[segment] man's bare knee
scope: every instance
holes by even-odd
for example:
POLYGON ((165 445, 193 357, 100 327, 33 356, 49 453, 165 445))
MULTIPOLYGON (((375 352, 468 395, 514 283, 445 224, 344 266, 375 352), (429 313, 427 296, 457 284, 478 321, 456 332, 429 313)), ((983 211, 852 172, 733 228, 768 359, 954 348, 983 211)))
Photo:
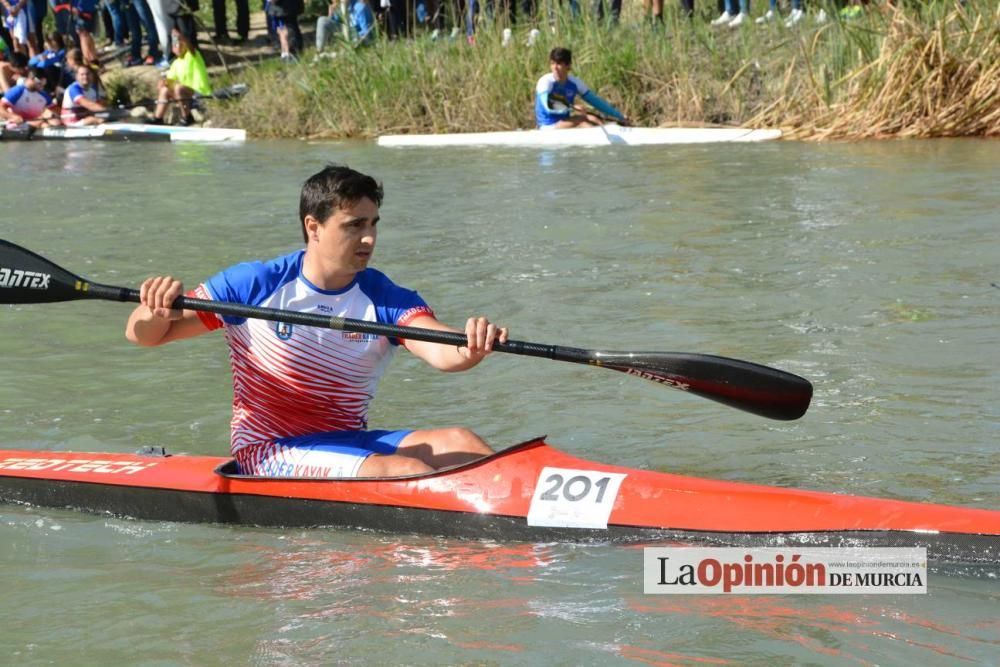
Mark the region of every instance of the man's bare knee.
POLYGON ((412 457, 400 455, 382 455, 374 454, 367 457, 359 469, 358 476, 365 477, 394 477, 424 474, 433 471, 432 467, 420 460, 412 457))
POLYGON ((492 449, 475 433, 468 429, 459 427, 447 429, 448 452, 464 452, 487 455, 492 453, 492 449))

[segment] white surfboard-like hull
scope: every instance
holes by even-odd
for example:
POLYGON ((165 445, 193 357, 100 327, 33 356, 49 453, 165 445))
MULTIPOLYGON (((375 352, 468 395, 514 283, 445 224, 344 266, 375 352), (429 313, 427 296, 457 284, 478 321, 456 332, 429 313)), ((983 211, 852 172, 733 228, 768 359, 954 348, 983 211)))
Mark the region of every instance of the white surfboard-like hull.
POLYGON ((613 124, 600 127, 558 130, 525 130, 478 133, 462 133, 419 135, 386 135, 378 138, 377 145, 387 147, 424 146, 428 147, 449 146, 568 147, 573 146, 698 144, 704 143, 755 142, 779 139, 782 131, 775 129, 716 128, 657 128, 625 127, 613 124))
POLYGON ((33 133, 31 139, 61 139, 65 140, 82 139, 137 141, 150 140, 177 142, 194 142, 205 143, 228 142, 242 142, 246 140, 246 131, 242 129, 203 127, 191 127, 134 123, 105 123, 100 125, 47 128, 42 128, 33 133))

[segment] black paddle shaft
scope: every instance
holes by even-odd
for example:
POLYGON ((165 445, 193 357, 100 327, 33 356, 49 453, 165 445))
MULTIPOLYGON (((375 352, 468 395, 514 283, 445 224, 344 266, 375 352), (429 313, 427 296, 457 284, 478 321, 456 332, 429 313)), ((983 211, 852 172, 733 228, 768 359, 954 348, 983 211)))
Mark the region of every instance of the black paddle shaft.
MULTIPOLYGON (((814 390, 808 381, 794 374, 750 362, 707 354, 660 352, 605 352, 519 341, 494 342, 495 351, 603 367, 683 390, 751 413, 778 420, 792 420, 801 417, 808 408, 814 390)), ((10 242, 0 240, 0 303, 42 303, 92 299, 139 303, 140 295, 137 290, 88 282, 42 257, 10 242)), ((456 346, 467 344, 466 334, 403 326, 217 301, 179 297, 173 307, 214 313, 235 318, 250 318, 456 346)))

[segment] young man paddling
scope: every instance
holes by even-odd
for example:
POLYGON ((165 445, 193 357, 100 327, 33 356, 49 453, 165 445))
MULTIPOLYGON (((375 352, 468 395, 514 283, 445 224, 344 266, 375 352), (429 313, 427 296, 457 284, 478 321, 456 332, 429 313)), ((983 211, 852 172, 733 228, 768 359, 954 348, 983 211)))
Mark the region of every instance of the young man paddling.
POLYGON ((536 121, 539 128, 545 130, 584 127, 596 127, 604 124, 605 120, 575 105, 575 99, 577 95, 601 113, 613 118, 622 124, 628 124, 627 118, 613 106, 588 88, 583 81, 570 74, 572 66, 572 55, 570 49, 559 47, 551 49, 549 58, 550 72, 542 76, 537 82, 535 92, 535 103, 536 121))
MULTIPOLYGON (((482 317, 469 318, 465 327, 468 344, 461 348, 295 325, 170 309, 170 305, 185 291, 180 280, 163 276, 147 279, 140 287, 141 303, 128 318, 126 337, 139 345, 154 346, 224 328, 229 345, 234 381, 232 452, 244 474, 273 476, 372 477, 417 474, 483 457, 492 451, 480 437, 465 428, 422 430, 367 430, 367 409, 394 348, 399 344, 440 371, 461 371, 474 367, 491 352, 495 340, 506 341, 508 332, 482 317)), ((306 249, 267 261, 241 264, 225 269, 187 294, 201 298, 446 331, 456 331, 437 320, 429 306, 416 292, 399 287, 381 272, 368 267, 375 247, 383 189, 373 178, 346 167, 331 165, 307 179, 301 192, 299 215, 306 249)))

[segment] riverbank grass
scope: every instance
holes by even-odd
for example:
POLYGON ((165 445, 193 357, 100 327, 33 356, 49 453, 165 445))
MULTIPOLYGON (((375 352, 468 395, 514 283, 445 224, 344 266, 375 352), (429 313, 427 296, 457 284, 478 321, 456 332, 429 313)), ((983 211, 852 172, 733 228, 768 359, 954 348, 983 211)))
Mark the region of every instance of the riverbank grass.
POLYGON ((502 46, 503 23, 481 23, 473 46, 459 39, 432 40, 427 32, 406 40, 380 40, 373 46, 354 49, 340 45, 335 57, 315 59, 309 50, 296 66, 268 62, 239 73, 252 92, 236 103, 213 107, 214 124, 246 128, 255 137, 369 138, 380 134, 506 130, 533 127, 532 97, 535 81, 548 70, 547 54, 554 45, 573 48, 575 73, 632 119, 643 126, 722 125, 781 128, 790 137, 806 139, 843 139, 879 137, 1000 136, 1000 6, 989 0, 971 0, 963 5, 934 1, 919 8, 870 6, 858 17, 847 20, 830 8, 827 22, 817 25, 811 18, 792 29, 780 24, 714 29, 699 17, 692 20, 671 13, 662 27, 626 17, 618 27, 557 12, 553 21, 515 26, 512 43, 502 46), (527 33, 536 24, 542 32, 529 47, 527 33))

